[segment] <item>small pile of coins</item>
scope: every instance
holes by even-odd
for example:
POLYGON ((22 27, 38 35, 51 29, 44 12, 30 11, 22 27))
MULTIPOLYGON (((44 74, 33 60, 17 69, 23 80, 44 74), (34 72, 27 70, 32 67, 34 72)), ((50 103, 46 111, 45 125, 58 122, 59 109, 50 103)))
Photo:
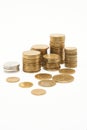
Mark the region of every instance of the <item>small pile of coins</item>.
POLYGON ((15 72, 19 71, 19 68, 20 64, 16 62, 6 62, 3 67, 5 72, 15 72))
POLYGON ((59 70, 60 66, 60 56, 56 54, 47 54, 43 56, 44 60, 44 64, 43 68, 46 70, 59 70))
POLYGON ((65 35, 63 34, 51 34, 50 37, 50 53, 52 53, 60 55, 60 62, 61 64, 64 63, 64 59, 65 57, 64 53, 65 41, 65 35))
POLYGON ((65 66, 68 67, 72 68, 77 67, 77 48, 75 47, 66 47, 65 50, 65 66))
POLYGON ((31 51, 27 51, 23 52, 23 71, 26 72, 32 72, 30 73, 34 72, 37 72, 41 70, 41 66, 40 53, 39 51, 29 50, 31 51))
POLYGON ((48 45, 40 44, 35 44, 37 45, 33 45, 31 48, 31 50, 34 50, 42 52, 41 53, 41 64, 43 67, 44 64, 43 55, 47 54, 47 49, 50 47, 48 45))
MULTIPOLYGON (((48 73, 39 73, 35 75, 35 78, 39 80, 38 82, 38 86, 47 88, 46 87, 50 88, 51 87, 56 86, 57 83, 69 83, 73 81, 74 81, 74 77, 70 74, 74 74, 75 72, 75 70, 71 68, 77 67, 77 48, 73 47, 66 47, 65 49, 65 35, 63 34, 51 34, 50 37, 50 54, 47 53, 49 47, 48 45, 40 44, 33 45, 30 50, 26 51, 23 52, 23 57, 22 55, 23 61, 23 71, 26 72, 30 73, 37 72, 41 70, 41 65, 45 70, 50 71, 58 71, 58 69, 60 74, 52 75, 48 73), (67 68, 61 68, 60 64, 62 64, 64 63, 67 68)), ((3 67, 5 72, 15 72, 19 71, 19 68, 20 64, 16 62, 6 62, 3 67)), ((38 88, 31 90, 31 94, 36 95, 38 96, 43 95, 47 93, 46 90, 38 88)), ((33 83, 28 81, 24 81, 19 83, 19 87, 27 89, 30 88, 32 88, 33 84, 33 83)), ((20 81, 20 78, 15 76, 10 77, 6 78, 6 81, 9 83, 15 83, 20 81)))

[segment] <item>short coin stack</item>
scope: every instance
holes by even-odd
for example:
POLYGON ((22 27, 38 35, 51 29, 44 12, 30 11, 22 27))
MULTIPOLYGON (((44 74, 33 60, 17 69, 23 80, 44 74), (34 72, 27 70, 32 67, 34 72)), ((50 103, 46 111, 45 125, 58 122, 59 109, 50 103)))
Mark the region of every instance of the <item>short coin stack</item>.
POLYGON ((43 56, 44 60, 44 64, 43 68, 46 70, 59 70, 60 66, 60 56, 56 54, 47 54, 43 56))
POLYGON ((65 66, 68 67, 73 68, 77 67, 77 48, 75 47, 66 47, 65 50, 65 66))
POLYGON ((19 68, 20 64, 16 62, 12 61, 14 62, 10 61, 12 62, 6 62, 3 67, 5 72, 15 72, 19 71, 19 68))
POLYGON ((60 62, 61 64, 64 63, 64 56, 65 58, 64 54, 65 40, 65 35, 63 34, 51 34, 50 37, 50 53, 54 53, 60 55, 60 62))
POLYGON ((34 50, 40 51, 41 53, 41 61, 42 67, 44 63, 43 59, 43 55, 47 54, 47 49, 50 47, 48 45, 40 44, 35 44, 37 45, 33 45, 31 49, 34 50))
POLYGON ((40 71, 41 67, 40 58, 40 52, 38 51, 31 50, 29 51, 24 51, 23 54, 23 71, 26 72, 32 72, 30 73, 35 72, 36 72, 40 71))

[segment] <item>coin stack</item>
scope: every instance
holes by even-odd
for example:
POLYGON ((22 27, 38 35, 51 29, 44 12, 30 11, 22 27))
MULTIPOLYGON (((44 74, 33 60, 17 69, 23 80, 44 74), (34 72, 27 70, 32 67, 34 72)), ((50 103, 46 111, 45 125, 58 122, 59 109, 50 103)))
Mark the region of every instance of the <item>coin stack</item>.
POLYGON ((68 67, 73 68, 77 67, 77 48, 75 47, 66 47, 65 50, 65 66, 68 67))
POLYGON ((60 55, 60 63, 63 64, 64 62, 65 57, 64 53, 65 41, 65 35, 63 34, 51 34, 50 37, 50 53, 54 53, 60 55))
POLYGON ((41 67, 40 56, 40 52, 38 51, 31 50, 29 51, 24 51, 23 54, 23 71, 26 72, 30 72, 33 73, 31 72, 36 72, 40 71, 41 67))
POLYGON ((60 66, 60 56, 56 54, 47 54, 43 56, 44 60, 44 64, 43 68, 46 70, 59 70, 60 66))
POLYGON ((43 45, 39 44, 35 44, 37 45, 33 45, 31 48, 31 50, 36 50, 41 52, 41 61, 42 67, 44 64, 43 55, 47 54, 47 49, 50 47, 47 45, 41 44, 43 45))
POLYGON ((21 65, 17 62, 12 61, 10 62, 6 62, 3 67, 4 71, 7 72, 15 72, 19 71, 19 66, 21 65))

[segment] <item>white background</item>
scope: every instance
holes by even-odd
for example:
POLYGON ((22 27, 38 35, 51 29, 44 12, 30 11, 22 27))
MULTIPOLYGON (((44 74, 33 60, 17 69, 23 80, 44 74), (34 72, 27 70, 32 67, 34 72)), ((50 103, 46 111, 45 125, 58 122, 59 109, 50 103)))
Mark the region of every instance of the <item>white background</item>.
MULTIPOLYGON (((0 0, 0 130, 87 130, 87 71, 87 40, 87 7, 86 0, 27 0, 0 0), (61 33, 65 34, 66 38, 65 46, 74 46, 78 48, 78 66, 74 75, 75 79, 74 82, 67 84, 58 84, 54 87, 50 88, 46 88, 47 94, 39 97, 31 95, 31 90, 34 88, 38 88, 38 81, 34 78, 34 74, 27 74, 22 72, 22 52, 25 50, 29 50, 33 44, 49 44, 49 35, 52 33, 61 33), (27 89, 23 89, 18 86, 18 83, 12 84, 8 83, 5 81, 8 76, 19 76, 22 81, 32 81, 35 85, 31 88, 27 89), (3 72, 3 64, 7 61, 18 61, 21 65, 21 69, 19 73, 10 74, 3 72)), ((52 72, 53 75, 59 72, 52 72)), ((41 72, 47 72, 42 70, 41 72)))

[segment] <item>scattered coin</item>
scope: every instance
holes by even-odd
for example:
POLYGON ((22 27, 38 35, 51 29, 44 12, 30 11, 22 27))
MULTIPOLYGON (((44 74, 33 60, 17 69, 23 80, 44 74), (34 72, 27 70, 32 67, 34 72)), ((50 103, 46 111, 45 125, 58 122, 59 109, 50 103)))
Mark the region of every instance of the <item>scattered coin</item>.
POLYGON ((42 89, 35 89, 30 92, 34 95, 36 95, 38 96, 46 94, 46 90, 42 89))
POLYGON ((60 69, 59 72, 62 73, 67 74, 71 74, 75 73, 75 70, 74 69, 64 68, 62 69, 60 69))
POLYGON ((21 79, 18 77, 9 77, 5 80, 10 83, 12 83, 17 82, 21 79))
POLYGON ((23 82, 19 83, 19 86, 23 88, 29 88, 33 86, 33 83, 29 82, 23 82))
POLYGON ((38 82, 39 85, 45 87, 51 87, 56 85, 56 82, 53 80, 42 80, 38 82))
POLYGON ((51 74, 43 73, 38 73, 40 74, 36 74, 35 77, 40 80, 47 79, 53 78, 52 77, 52 75, 51 74))
POLYGON ((68 83, 73 81, 74 79, 74 77, 68 74, 58 74, 60 75, 55 75, 54 74, 53 79, 55 82, 64 83, 68 83))

